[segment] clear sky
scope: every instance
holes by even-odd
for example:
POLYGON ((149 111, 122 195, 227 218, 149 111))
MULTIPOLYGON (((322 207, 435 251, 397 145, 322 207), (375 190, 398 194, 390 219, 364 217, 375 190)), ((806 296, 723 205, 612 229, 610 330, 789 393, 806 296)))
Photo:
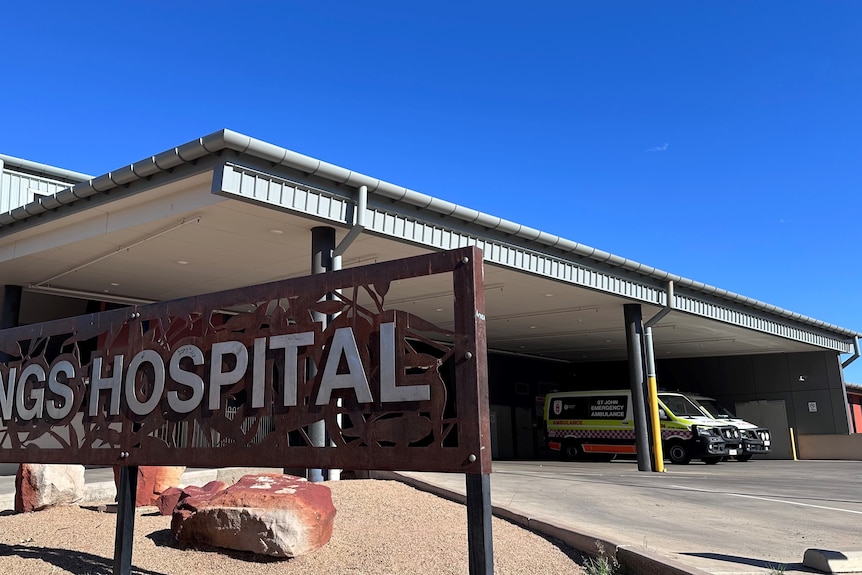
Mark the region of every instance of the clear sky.
MULTIPOLYGON (((364 173, 853 330, 862 331, 862 259, 859 252, 862 211, 862 3, 853 1, 626 2, 546 1, 397 2, 208 2, 11 2, 0 15, 3 64, 0 80, 0 152, 96 176, 225 127, 364 173)), ((845 371, 847 381, 862 383, 862 358, 845 371)))

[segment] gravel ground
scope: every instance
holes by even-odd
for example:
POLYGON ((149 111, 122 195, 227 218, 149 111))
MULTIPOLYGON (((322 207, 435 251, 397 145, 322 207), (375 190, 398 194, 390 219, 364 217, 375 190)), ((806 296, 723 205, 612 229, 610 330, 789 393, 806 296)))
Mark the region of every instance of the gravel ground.
MULTIPOLYGON (((251 554, 214 549, 181 549, 170 534, 170 517, 160 517, 154 507, 139 508, 136 515, 135 538, 132 561, 135 575, 237 575, 241 574, 320 575, 336 572, 341 575, 418 574, 468 574, 465 507, 395 481, 369 480, 328 482, 337 511, 333 536, 323 548, 301 557, 287 560, 263 558, 251 554)), ((35 513, 0 516, 0 573, 110 575, 113 571, 113 545, 116 515, 89 506, 56 508, 35 513)), ((495 517, 492 522, 495 574, 525 574, 544 573, 583 575, 581 555, 575 549, 550 540, 495 517)))

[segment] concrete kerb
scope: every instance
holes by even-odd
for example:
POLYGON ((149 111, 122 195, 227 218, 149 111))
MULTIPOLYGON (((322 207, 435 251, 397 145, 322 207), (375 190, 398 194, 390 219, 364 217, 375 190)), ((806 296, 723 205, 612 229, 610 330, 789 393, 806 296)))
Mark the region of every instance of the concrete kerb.
POLYGON ((858 573, 862 572, 862 551, 848 551, 844 552, 832 550, 809 548, 804 552, 803 564, 808 567, 826 573, 858 573))
MULTIPOLYGON (((608 555, 612 554, 626 572, 642 575, 711 575, 707 572, 653 552, 633 545, 623 545, 584 530, 575 530, 570 527, 532 517, 514 508, 491 505, 493 515, 544 536, 556 539, 592 557, 596 557, 600 546, 608 555)), ((369 473, 370 478, 400 481, 415 488, 462 504, 466 503, 466 496, 415 478, 388 471, 374 471, 369 473)))

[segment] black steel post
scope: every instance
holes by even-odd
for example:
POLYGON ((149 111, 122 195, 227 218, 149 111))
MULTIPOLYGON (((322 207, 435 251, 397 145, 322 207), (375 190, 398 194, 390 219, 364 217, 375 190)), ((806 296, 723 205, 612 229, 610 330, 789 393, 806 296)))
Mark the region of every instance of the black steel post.
MULTIPOLYGON (((336 236, 334 228, 321 226, 312 228, 312 236, 311 249, 312 253, 311 270, 312 274, 318 274, 332 271, 333 259, 332 254, 336 246, 335 242, 336 236)), ((308 434, 313 446, 322 448, 326 446, 326 431, 325 422, 321 420, 310 425, 308 434)), ((320 482, 324 480, 324 473, 322 469, 307 469, 307 479, 312 482, 320 482)), ((327 327, 327 316, 317 312, 313 312, 314 321, 320 322, 323 330, 327 327)), ((316 375, 314 366, 309 364, 309 377, 316 375)))
POLYGON ((0 313, 0 329, 5 329, 18 326, 22 297, 23 290, 21 286, 11 285, 3 285, 2 311, 0 313))
POLYGON ((492 512, 490 497, 490 474, 466 474, 466 501, 468 526, 469 575, 492 575, 494 571, 493 558, 493 545, 491 520, 492 512))
POLYGON ((624 314, 626 329, 630 386, 632 397, 638 467, 639 471, 652 471, 649 443, 649 437, 645 388, 646 376, 644 368, 643 343, 643 335, 644 331, 640 304, 624 304, 624 314))
MULTIPOLYGON (((19 322, 22 294, 22 287, 14 285, 4 285, 3 289, 2 308, 0 308, 0 329, 4 329, 17 327, 19 322)), ((6 362, 11 358, 5 353, 0 351, 0 362, 6 362)))
POLYGON ((134 531, 136 500, 136 491, 138 472, 138 466, 121 466, 118 484, 118 494, 113 571, 114 575, 131 575, 131 564, 134 536, 134 531))

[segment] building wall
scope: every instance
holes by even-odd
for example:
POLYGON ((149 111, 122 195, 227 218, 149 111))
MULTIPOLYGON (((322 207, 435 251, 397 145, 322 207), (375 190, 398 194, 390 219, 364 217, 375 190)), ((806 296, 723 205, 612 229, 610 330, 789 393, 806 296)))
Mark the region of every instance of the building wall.
POLYGON ((851 422, 851 433, 862 433, 862 394, 854 392, 848 392, 847 396, 848 400, 851 422))
MULTIPOLYGON (((850 431, 839 361, 835 352, 813 352, 807 353, 691 358, 660 361, 657 366, 658 386, 663 389, 698 392, 715 398, 732 409, 738 404, 764 402, 774 406, 783 402, 786 418, 781 418, 782 427, 793 428, 796 435, 846 434, 850 431)), ((489 390, 493 415, 492 432, 496 457, 502 459, 552 456, 542 446, 543 423, 540 403, 545 394, 554 391, 629 388, 629 371, 627 361, 566 364, 490 354, 489 359, 489 390), (524 446, 523 433, 518 431, 519 409, 531 411, 534 443, 532 452, 524 446)), ((850 411, 857 410, 857 423, 862 430, 862 395, 850 411)), ((774 428, 773 437, 788 435, 790 430, 774 428)), ((775 423, 754 421, 759 424, 776 427, 775 423)), ((525 414, 520 411, 521 423, 525 414)))
POLYGON ((862 460, 862 434, 834 435, 819 434, 817 435, 799 435, 797 443, 799 459, 855 460, 862 460))
POLYGON ((562 384, 570 378, 571 366, 567 363, 489 353, 488 357, 490 414, 491 418, 492 456, 496 459, 526 459, 546 457, 544 452, 542 407, 545 394, 563 389, 562 384))
POLYGON ((658 386, 671 390, 695 391, 713 397, 732 408, 734 404, 755 401, 785 401, 788 424, 799 434, 840 434, 849 433, 843 383, 838 356, 833 352, 822 352, 776 354, 666 360, 658 363, 658 386))

